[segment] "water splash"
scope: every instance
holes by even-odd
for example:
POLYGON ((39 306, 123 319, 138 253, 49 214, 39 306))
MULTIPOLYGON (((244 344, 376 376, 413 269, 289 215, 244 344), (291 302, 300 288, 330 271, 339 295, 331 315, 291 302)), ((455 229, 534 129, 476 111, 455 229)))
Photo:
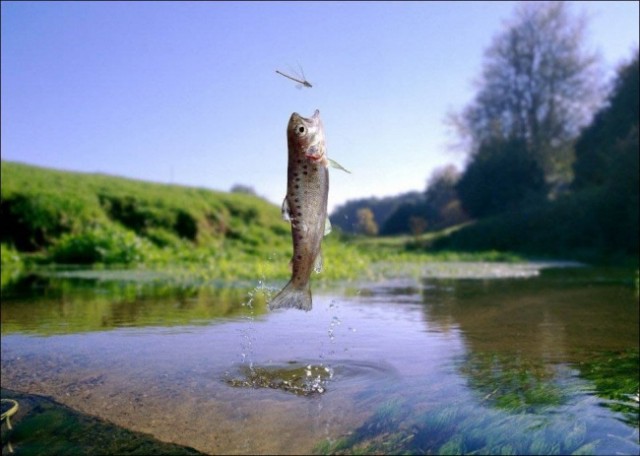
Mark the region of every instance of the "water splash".
POLYGON ((307 364, 302 366, 295 362, 291 362, 287 367, 278 366, 262 367, 256 366, 252 367, 244 366, 240 367, 242 378, 230 378, 226 380, 227 384, 234 387, 263 388, 276 389, 302 396, 311 396, 325 393, 327 390, 327 386, 334 374, 333 369, 322 364, 318 365, 307 364))
POLYGON ((331 341, 331 343, 333 343, 335 339, 335 331, 337 326, 340 326, 341 322, 340 318, 336 316, 333 316, 331 320, 328 332, 329 337, 331 341))
POLYGON ((274 290, 266 286, 264 278, 259 280, 257 286, 255 287, 247 293, 248 299, 241 305, 249 310, 249 314, 243 317, 248 323, 247 327, 240 330, 241 336, 241 340, 240 344, 241 350, 241 364, 247 364, 248 362, 249 369, 253 370, 253 347, 256 340, 254 323, 255 317, 255 310, 254 305, 255 299, 259 296, 265 296, 269 299, 274 290))

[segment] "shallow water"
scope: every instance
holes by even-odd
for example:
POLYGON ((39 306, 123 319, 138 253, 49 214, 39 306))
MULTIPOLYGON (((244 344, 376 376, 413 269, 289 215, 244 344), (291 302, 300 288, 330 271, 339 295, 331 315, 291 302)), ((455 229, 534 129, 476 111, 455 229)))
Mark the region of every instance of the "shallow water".
POLYGON ((47 395, 79 411, 103 418, 123 427, 208 453, 242 454, 331 453, 561 453, 638 454, 638 298, 633 276, 618 271, 578 267, 539 270, 543 265, 448 264, 427 266, 416 276, 314 290, 314 310, 266 312, 264 288, 178 288, 111 273, 100 280, 100 273, 41 277, 2 296, 2 388, 47 395))

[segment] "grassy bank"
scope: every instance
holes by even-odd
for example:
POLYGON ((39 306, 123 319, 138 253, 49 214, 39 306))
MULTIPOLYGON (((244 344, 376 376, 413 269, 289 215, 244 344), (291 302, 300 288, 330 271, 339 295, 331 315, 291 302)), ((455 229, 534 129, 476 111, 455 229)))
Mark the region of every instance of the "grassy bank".
MULTIPOLYGON (((2 286, 34 267, 66 265, 79 265, 83 267, 122 268, 162 271, 175 279, 198 283, 209 281, 287 279, 290 273, 289 262, 292 253, 290 225, 281 219, 279 207, 253 195, 221 192, 182 186, 151 183, 111 176, 61 171, 3 161, 1 202, 2 286)), ((326 238, 323 245, 325 271, 313 281, 363 278, 374 279, 381 271, 371 266, 384 261, 393 270, 393 263, 421 263, 433 261, 516 261, 540 251, 539 244, 545 244, 551 249, 550 256, 563 256, 562 246, 573 246, 532 222, 550 216, 543 213, 534 217, 526 214, 507 220, 488 220, 418 237, 371 237, 347 236, 335 231, 326 238)), ((570 223, 580 224, 579 214, 571 214, 570 223)), ((559 206, 558 214, 567 210, 559 206)))
MULTIPOLYGON (((246 194, 220 192, 198 188, 145 182, 105 175, 67 172, 2 161, 2 194, 1 192, 3 285, 22 270, 27 270, 35 265, 77 265, 172 270, 177 276, 200 280, 266 279, 285 279, 290 275, 289 262, 292 250, 289 224, 281 219, 280 208, 258 197, 246 194)), ((328 236, 323 244, 325 272, 317 276, 317 280, 353 278, 365 275, 370 263, 380 259, 405 259, 402 247, 389 249, 355 241, 334 232, 328 236)), ((426 259, 426 253, 412 254, 416 260, 426 259)))

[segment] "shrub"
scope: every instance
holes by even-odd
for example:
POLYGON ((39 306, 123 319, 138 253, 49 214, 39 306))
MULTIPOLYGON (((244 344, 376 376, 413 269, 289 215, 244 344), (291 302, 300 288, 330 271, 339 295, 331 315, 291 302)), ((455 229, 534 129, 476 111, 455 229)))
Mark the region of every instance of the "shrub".
POLYGON ((20 274, 24 267, 23 261, 19 253, 12 247, 5 244, 0 244, 1 275, 0 288, 3 288, 8 284, 16 279, 20 274))
POLYGON ((51 258, 54 262, 69 264, 89 264, 100 263, 109 264, 120 263, 125 264, 145 261, 153 255, 153 247, 150 242, 137 236, 133 232, 113 226, 111 227, 100 227, 74 235, 69 234, 63 235, 59 241, 50 251, 51 258))

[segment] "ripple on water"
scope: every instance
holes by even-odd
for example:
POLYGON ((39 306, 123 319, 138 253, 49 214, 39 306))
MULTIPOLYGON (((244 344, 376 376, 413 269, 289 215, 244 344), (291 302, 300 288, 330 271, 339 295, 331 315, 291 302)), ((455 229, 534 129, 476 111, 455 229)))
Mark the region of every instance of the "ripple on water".
POLYGON ((228 373, 224 380, 230 386, 240 388, 264 388, 275 389, 301 396, 312 396, 326 393, 330 388, 330 386, 339 384, 362 387, 364 383, 378 382, 383 379, 387 380, 396 376, 395 371, 392 367, 384 364, 364 361, 360 362, 351 360, 343 362, 332 363, 332 365, 307 363, 299 361, 291 361, 285 365, 252 366, 244 364, 239 367, 235 375, 228 373))

